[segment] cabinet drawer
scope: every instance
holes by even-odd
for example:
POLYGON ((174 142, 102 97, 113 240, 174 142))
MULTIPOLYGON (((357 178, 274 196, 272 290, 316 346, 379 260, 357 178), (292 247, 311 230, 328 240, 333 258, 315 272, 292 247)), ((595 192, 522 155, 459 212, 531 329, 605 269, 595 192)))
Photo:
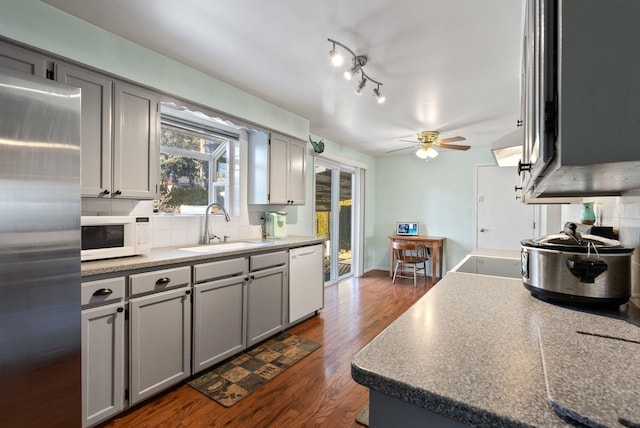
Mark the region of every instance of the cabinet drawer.
POLYGON ((241 258, 237 258, 207 263, 199 264, 194 266, 194 282, 201 282, 210 280, 244 273, 247 269, 247 259, 243 257, 241 258))
POLYGON ((129 278, 130 296, 162 291, 180 286, 188 285, 190 282, 190 268, 185 266, 179 268, 167 269, 132 275, 129 278))
POLYGON ((253 271, 263 269, 274 266, 282 265, 287 263, 288 259, 288 255, 287 251, 280 251, 271 253, 256 255, 250 257, 250 271, 253 271))
POLYGON ((81 285, 81 306, 113 303, 123 301, 125 297, 125 278, 122 277, 108 279, 84 282, 81 285))

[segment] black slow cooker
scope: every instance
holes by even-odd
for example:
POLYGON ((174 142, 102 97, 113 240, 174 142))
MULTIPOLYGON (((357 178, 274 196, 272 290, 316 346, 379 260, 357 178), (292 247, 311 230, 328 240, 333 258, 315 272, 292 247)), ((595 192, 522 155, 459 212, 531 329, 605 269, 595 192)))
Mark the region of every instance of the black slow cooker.
POLYGON ((521 259, 523 284, 533 295, 542 299, 567 303, 619 305, 627 302, 630 297, 631 285, 631 256, 634 248, 622 246, 619 241, 589 234, 580 234, 575 223, 569 223, 561 233, 534 239, 521 240, 521 259))

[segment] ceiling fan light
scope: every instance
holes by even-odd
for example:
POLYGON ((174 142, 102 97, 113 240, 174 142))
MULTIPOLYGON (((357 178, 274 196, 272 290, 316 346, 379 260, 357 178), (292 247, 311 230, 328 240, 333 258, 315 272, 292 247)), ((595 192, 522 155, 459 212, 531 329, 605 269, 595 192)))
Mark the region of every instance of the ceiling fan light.
POLYGON ((366 84, 366 79, 363 77, 361 81, 359 83, 355 91, 355 92, 357 95, 361 95, 364 88, 366 84))
POLYGON ((426 156, 430 158, 435 158, 437 155, 438 157, 438 152, 434 149, 432 147, 428 147, 430 148, 426 149, 426 156))
POLYGON ((378 103, 381 104, 385 102, 386 98, 385 96, 381 94, 379 88, 374 88, 373 91, 378 103))
POLYGON ((423 160, 427 159, 428 155, 427 152, 429 151, 423 147, 422 147, 415 152, 416 156, 423 160))
POLYGON ((335 50, 335 45, 333 49, 329 52, 329 56, 332 64, 333 66, 338 67, 342 65, 344 61, 344 59, 343 55, 339 52, 335 50))

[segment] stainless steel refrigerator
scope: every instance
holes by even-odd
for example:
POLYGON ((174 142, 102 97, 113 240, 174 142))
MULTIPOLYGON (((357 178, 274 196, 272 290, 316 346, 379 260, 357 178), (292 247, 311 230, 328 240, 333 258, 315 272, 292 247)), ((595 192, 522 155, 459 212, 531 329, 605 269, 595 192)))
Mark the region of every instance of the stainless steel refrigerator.
POLYGON ((0 67, 0 427, 81 427, 81 342, 80 259, 80 89, 67 87, 52 81, 38 78, 0 67))

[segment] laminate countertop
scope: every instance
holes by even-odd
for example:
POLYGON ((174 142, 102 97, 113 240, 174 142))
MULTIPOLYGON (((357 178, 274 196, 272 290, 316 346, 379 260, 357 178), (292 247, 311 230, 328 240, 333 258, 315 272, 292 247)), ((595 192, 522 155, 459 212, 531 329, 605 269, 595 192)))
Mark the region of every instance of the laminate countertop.
POLYGON ((588 426, 640 427, 640 310, 631 303, 609 310, 587 311, 545 302, 532 296, 518 279, 454 272, 449 272, 439 283, 356 355, 352 362, 352 376, 356 382, 378 392, 458 422, 474 426, 531 426, 546 427, 575 425, 577 421, 588 426))
POLYGON ((142 269, 159 268, 172 265, 202 262, 233 256, 242 256, 257 253, 281 250, 323 243, 326 239, 301 236, 291 236, 281 239, 247 239, 235 241, 241 243, 253 242, 259 245, 249 248, 235 248, 225 249, 224 244, 213 244, 214 251, 208 252, 200 252, 185 250, 185 248, 200 247, 196 245, 186 245, 178 247, 153 248, 148 254, 104 260, 86 261, 81 263, 81 277, 104 275, 142 269))

